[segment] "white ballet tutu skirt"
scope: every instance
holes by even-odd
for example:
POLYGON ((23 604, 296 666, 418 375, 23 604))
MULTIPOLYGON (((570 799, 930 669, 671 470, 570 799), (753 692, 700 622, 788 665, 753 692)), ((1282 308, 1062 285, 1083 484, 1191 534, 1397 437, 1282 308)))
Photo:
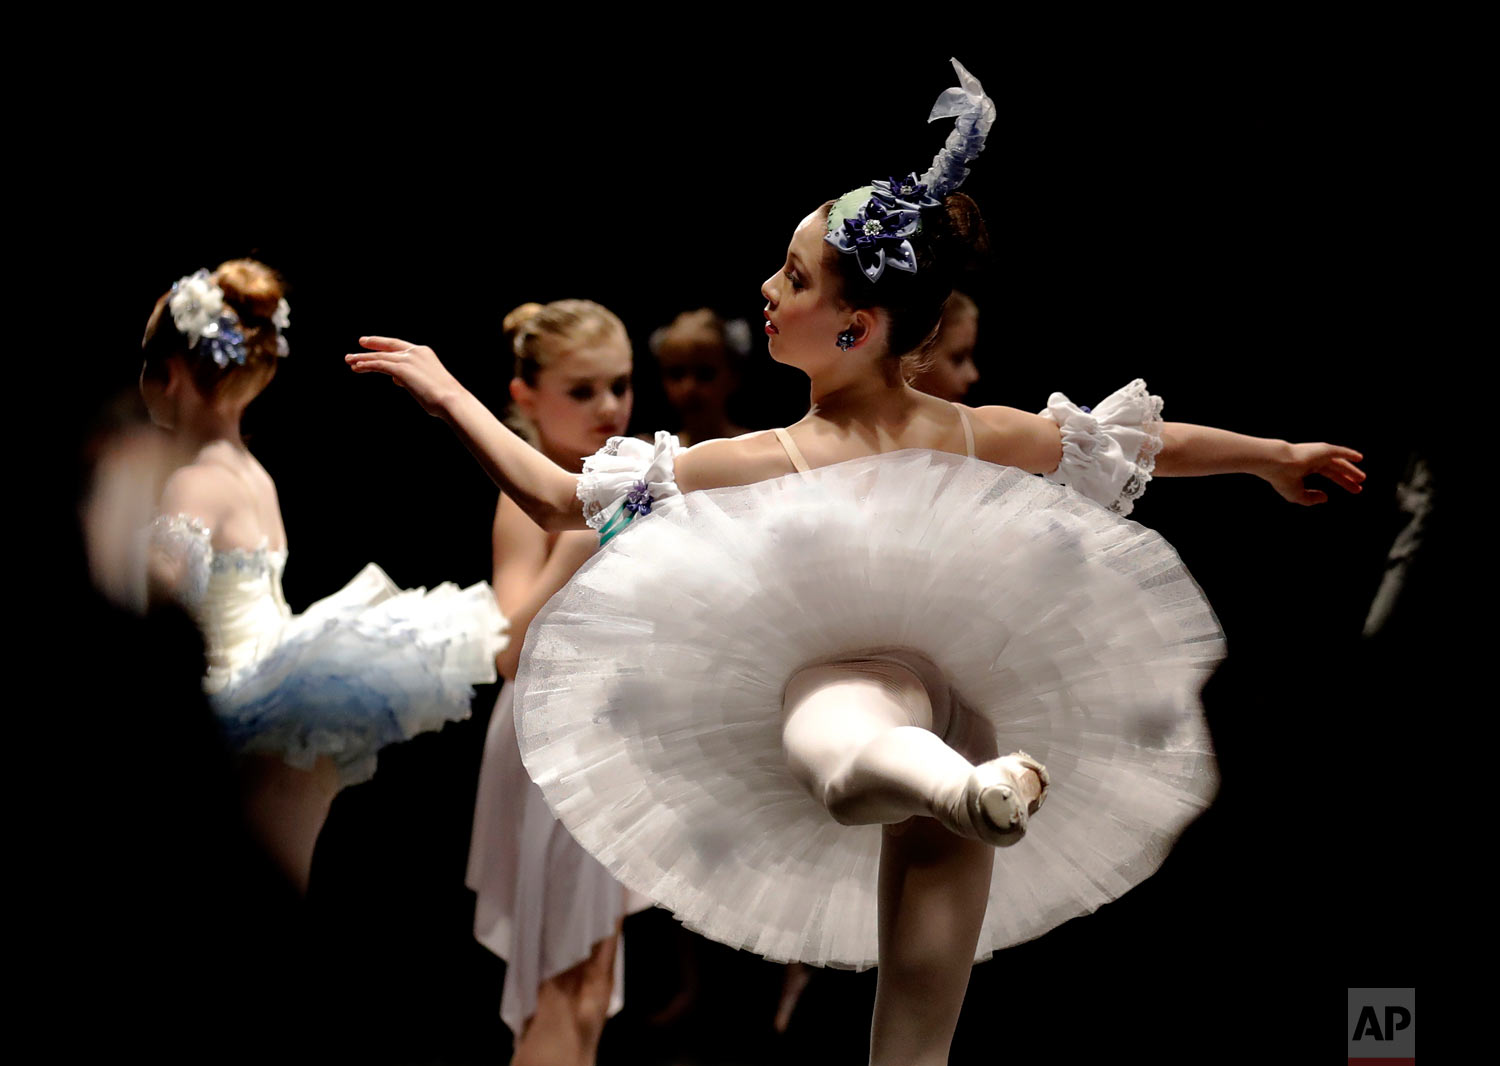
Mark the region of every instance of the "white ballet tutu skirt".
MULTIPOLYGON (((466 883, 476 893, 475 938, 507 963, 500 1007, 501 1018, 517 1037, 536 1010, 540 983, 585 962, 599 942, 618 933, 623 915, 650 905, 650 901, 635 898, 558 823, 522 764, 512 713, 513 685, 503 687, 489 725, 479 779, 466 883)), ((616 951, 609 1015, 617 1013, 624 1004, 624 945, 616 951)))
POLYGON ((1052 778, 1047 799, 1020 844, 998 851, 977 960, 1116 899, 1159 867, 1179 833, 1211 802, 1218 776, 1197 693, 1222 654, 1221 631, 1202 593, 1166 540, 1083 496, 1023 472, 944 453, 903 450, 745 486, 691 493, 663 501, 590 560, 529 626, 515 700, 519 744, 526 767, 558 818, 618 880, 671 909, 685 924, 711 938, 774 959, 865 969, 877 957, 877 874, 882 827, 840 825, 790 776, 781 749, 782 690, 798 668, 882 649, 910 649, 929 659, 952 687, 950 738, 979 734, 1001 754, 1023 749, 1046 765, 1052 778))

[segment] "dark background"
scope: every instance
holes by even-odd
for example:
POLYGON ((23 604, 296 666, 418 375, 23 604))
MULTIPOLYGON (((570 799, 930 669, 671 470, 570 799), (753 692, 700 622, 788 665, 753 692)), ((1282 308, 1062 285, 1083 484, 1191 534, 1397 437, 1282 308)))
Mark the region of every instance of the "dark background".
MULTIPOLYGON (((75 439, 99 404, 132 388, 140 333, 154 300, 182 273, 251 253, 289 279, 292 354, 245 420, 252 448, 277 481, 292 550, 285 588, 294 610, 332 592, 371 559, 403 586, 487 580, 495 491, 449 432, 385 379, 351 375, 340 358, 367 332, 428 343, 487 404, 502 404, 509 367, 498 345, 503 314, 522 301, 588 296, 620 314, 637 348, 636 432, 665 425, 644 341, 678 311, 704 305, 758 322, 761 280, 778 268, 795 222, 826 199, 892 171, 923 170, 950 127, 921 121, 953 76, 945 61, 953 47, 1000 105, 1000 118, 966 188, 985 211, 997 255, 971 292, 981 307, 976 401, 1039 409, 1053 389, 1090 404, 1137 375, 1166 399, 1166 417, 1292 440, 1335 440, 1366 452, 1367 493, 1303 510, 1247 476, 1155 482, 1134 515, 1174 542, 1221 616, 1231 656, 1205 695, 1225 778, 1219 802, 1188 832, 1161 872, 1121 900, 976 968, 953 1061, 1140 1050, 1160 1058, 1214 1057, 1247 1016, 1334 1041, 1345 986, 1418 983, 1420 926, 1390 920, 1425 884, 1412 842, 1429 793, 1417 753, 1433 681, 1446 675, 1441 520, 1390 632, 1375 642, 1357 636, 1401 516, 1393 488, 1415 450, 1446 474, 1433 386, 1457 351, 1442 310, 1455 288, 1432 243, 1447 211, 1448 134, 1408 62, 1368 62, 1354 41, 1307 53, 1211 36, 1192 49, 976 39, 924 50, 877 26, 809 32, 791 46, 593 44, 331 52, 314 65, 289 54, 273 79, 206 70, 199 85, 143 62, 109 65, 66 118, 77 136, 55 190, 84 208, 59 221, 57 247, 89 283, 87 351, 78 353, 75 439)), ((243 992, 245 1026, 319 1033, 351 1061, 504 1062, 509 1038, 497 1017, 502 966, 472 940, 463 871, 490 690, 479 693, 473 719, 385 752, 377 779, 340 795, 318 849, 305 922, 284 966, 253 959, 267 1003, 243 992)), ((816 974, 785 1039, 769 1033, 780 970, 707 945, 698 1012, 667 1032, 644 1021, 675 989, 665 917, 648 913, 627 926, 627 1009, 606 1030, 602 1062, 861 1062, 874 975, 816 974)), ((806 381, 757 348, 737 412, 749 426, 785 425, 806 410, 806 381)), ((161 939, 223 936, 192 909, 162 928, 161 939)), ((75 950, 74 973, 118 975, 92 942, 75 950)))

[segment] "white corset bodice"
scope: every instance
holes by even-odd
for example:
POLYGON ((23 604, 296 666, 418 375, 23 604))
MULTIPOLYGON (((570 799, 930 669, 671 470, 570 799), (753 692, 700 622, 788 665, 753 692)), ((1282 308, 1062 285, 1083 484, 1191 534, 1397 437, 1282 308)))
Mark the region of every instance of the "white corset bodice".
POLYGON ((301 615, 292 615, 281 588, 288 552, 268 548, 215 550, 207 524, 188 515, 160 516, 148 530, 153 549, 179 566, 175 595, 203 633, 207 664, 204 685, 228 742, 234 751, 282 754, 289 764, 306 769, 321 755, 333 758, 346 785, 373 775, 380 748, 467 717, 474 686, 495 680, 495 655, 506 645, 505 623, 489 586, 482 582, 463 589, 446 582, 433 589, 400 590, 376 564, 368 564, 339 591, 312 604, 301 615))
POLYGON ((223 688, 235 674, 259 661, 278 645, 291 614, 281 586, 288 553, 267 548, 217 550, 211 544, 211 530, 198 519, 183 515, 158 517, 151 530, 154 545, 182 561, 185 568, 177 597, 199 627, 204 639, 208 670, 205 685, 210 692, 223 688))

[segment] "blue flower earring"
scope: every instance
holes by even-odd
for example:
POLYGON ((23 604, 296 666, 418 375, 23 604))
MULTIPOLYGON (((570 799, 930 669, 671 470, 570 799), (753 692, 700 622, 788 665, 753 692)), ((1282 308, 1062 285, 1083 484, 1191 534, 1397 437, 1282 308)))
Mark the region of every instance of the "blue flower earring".
POLYGON ((837 338, 836 343, 842 350, 847 351, 855 345, 856 339, 851 329, 840 332, 837 338))

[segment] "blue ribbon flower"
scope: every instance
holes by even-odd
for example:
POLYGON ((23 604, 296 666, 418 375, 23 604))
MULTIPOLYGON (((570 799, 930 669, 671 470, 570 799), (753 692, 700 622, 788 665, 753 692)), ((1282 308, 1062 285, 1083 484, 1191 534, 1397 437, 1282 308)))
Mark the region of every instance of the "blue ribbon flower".
POLYGON ((244 335, 237 318, 231 314, 221 316, 205 328, 199 340, 195 346, 207 353, 216 365, 222 369, 227 368, 231 362, 238 366, 244 366, 247 361, 247 353, 244 341, 244 335))
POLYGON ((654 498, 645 481, 637 481, 628 491, 622 504, 600 530, 600 543, 601 547, 620 532, 637 517, 650 514, 654 498))
POLYGON ((654 499, 645 481, 637 481, 626 495, 624 507, 638 515, 645 515, 650 513, 654 499))
POLYGON ((877 196, 895 206, 917 210, 940 206, 940 201, 928 193, 928 186, 920 182, 913 171, 905 178, 892 177, 887 181, 873 181, 871 187, 877 196))
POLYGON ((860 269, 871 282, 878 281, 887 266, 910 273, 917 272, 916 256, 908 238, 921 230, 920 209, 917 205, 884 196, 872 185, 845 195, 830 213, 830 230, 825 239, 841 252, 855 254, 860 269), (862 196, 865 202, 855 210, 849 208, 862 196))

